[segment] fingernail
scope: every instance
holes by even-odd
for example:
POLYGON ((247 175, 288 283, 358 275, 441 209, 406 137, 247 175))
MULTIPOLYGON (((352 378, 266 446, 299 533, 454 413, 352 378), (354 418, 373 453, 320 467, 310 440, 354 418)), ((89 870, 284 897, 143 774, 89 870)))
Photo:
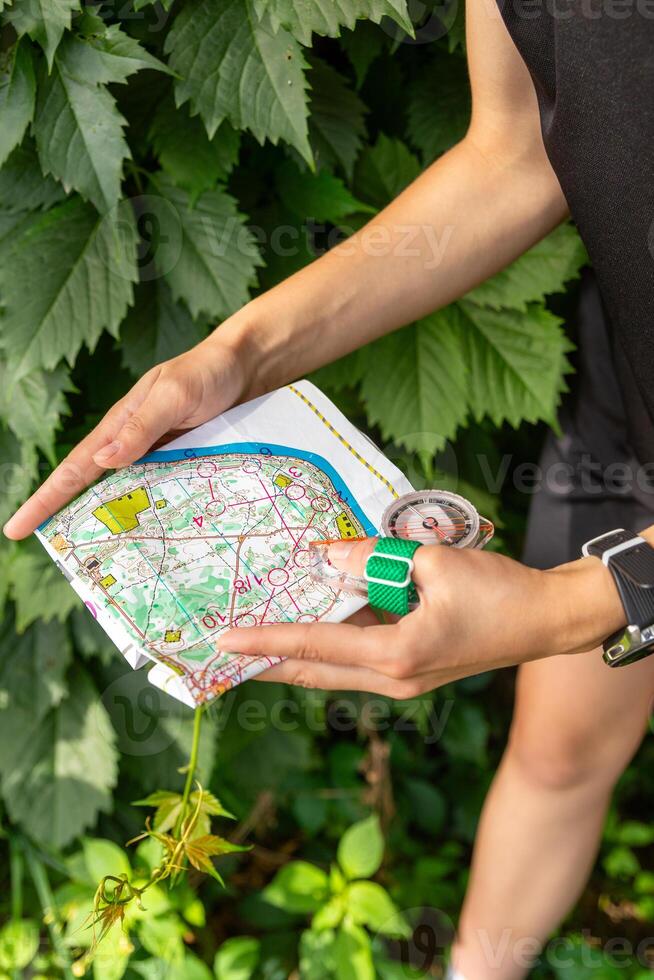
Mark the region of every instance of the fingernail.
POLYGON ((328 550, 328 556, 330 560, 346 559, 350 554, 354 546, 355 542, 351 541, 340 541, 342 542, 337 542, 331 545, 328 550))
POLYGON ((117 453, 120 448, 120 443, 117 441, 113 441, 93 456, 93 460, 100 465, 104 465, 107 461, 117 453))

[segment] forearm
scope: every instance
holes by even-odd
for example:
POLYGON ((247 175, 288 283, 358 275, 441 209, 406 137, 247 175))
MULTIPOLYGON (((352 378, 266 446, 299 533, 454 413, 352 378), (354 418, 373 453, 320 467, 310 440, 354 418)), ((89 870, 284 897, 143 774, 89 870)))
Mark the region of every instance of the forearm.
POLYGON ((232 338, 247 349, 253 376, 249 395, 273 388, 333 360, 452 301, 514 260, 564 218, 566 209, 562 193, 540 147, 522 153, 494 153, 466 138, 430 168, 360 231, 270 291, 255 299, 221 326, 208 341, 232 338))

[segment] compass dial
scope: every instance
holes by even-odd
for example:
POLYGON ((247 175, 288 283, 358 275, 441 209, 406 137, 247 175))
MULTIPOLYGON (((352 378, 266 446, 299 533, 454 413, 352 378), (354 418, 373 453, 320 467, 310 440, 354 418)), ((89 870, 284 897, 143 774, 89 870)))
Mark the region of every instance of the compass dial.
POLYGON ((480 525, 478 513, 469 501, 457 494, 448 491, 434 490, 425 490, 406 494, 391 503, 382 516, 382 530, 385 535, 419 541, 424 544, 442 544, 460 548, 473 545, 477 541, 480 525))

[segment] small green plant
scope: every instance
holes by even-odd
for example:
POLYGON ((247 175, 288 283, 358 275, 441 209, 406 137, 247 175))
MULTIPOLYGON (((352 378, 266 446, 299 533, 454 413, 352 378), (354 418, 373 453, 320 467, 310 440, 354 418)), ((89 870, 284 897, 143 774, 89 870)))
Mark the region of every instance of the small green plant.
MULTIPOLYGON (((294 860, 283 866, 262 893, 262 900, 293 916, 310 917, 310 925, 300 933, 299 962, 300 975, 307 980, 329 980, 329 978, 367 980, 383 975, 393 965, 378 938, 407 939, 412 933, 411 927, 382 885, 369 879, 379 871, 384 854, 384 843, 377 815, 373 815, 351 826, 343 835, 338 845, 337 860, 328 871, 306 861, 294 860)), ((228 966, 237 956, 241 958, 244 978, 254 975, 257 963, 257 944, 249 937, 238 937, 218 952, 216 974, 219 978, 231 976, 228 966)), ((394 976, 413 976, 405 971, 394 976)))

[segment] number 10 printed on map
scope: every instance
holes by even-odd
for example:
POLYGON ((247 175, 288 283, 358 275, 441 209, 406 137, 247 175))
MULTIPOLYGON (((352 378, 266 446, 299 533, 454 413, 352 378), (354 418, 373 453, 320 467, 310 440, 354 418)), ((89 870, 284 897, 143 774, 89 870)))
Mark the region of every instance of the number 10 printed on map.
POLYGON ((341 621, 365 603, 313 580, 309 573, 310 541, 375 535, 383 510, 393 498, 412 489, 405 477, 309 382, 301 381, 235 408, 189 432, 129 466, 111 473, 41 526, 36 535, 96 619, 135 670, 153 661, 149 681, 191 706, 204 703, 276 662, 217 651, 217 639, 226 628, 287 622, 341 621))

